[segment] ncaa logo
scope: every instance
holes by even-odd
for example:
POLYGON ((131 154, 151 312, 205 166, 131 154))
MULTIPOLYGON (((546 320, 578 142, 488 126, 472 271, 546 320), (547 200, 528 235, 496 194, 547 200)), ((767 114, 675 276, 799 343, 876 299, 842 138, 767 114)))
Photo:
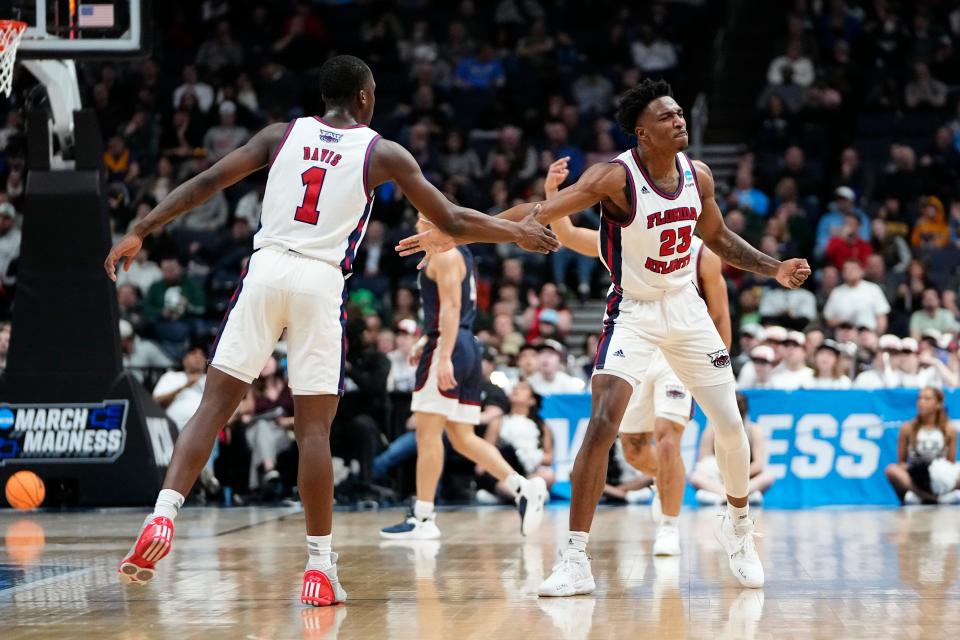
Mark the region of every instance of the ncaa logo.
POLYGON ((8 408, 0 408, 0 430, 6 430, 12 428, 15 423, 15 414, 8 408))
POLYGON ((722 349, 708 354, 707 355, 710 359, 713 366, 717 368, 723 368, 731 365, 731 361, 726 349, 722 349))

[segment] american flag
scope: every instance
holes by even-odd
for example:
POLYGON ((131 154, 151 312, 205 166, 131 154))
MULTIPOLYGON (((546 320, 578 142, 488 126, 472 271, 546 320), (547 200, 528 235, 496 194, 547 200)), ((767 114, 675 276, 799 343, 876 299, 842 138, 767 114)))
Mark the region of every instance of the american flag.
POLYGON ((115 24, 113 4, 83 4, 79 6, 78 27, 113 27, 115 24))

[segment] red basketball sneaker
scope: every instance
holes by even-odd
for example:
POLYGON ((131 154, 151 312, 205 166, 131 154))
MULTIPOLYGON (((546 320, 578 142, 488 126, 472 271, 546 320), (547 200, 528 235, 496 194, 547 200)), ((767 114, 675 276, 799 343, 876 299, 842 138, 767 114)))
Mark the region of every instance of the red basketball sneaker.
POLYGON ((336 564, 337 556, 335 552, 332 556, 334 564, 330 568, 323 570, 309 569, 304 572, 303 583, 300 599, 303 604, 318 607, 324 607, 343 602, 347 599, 347 593, 339 583, 336 564))
POLYGON ((156 563, 167 555, 171 549, 174 532, 173 522, 169 518, 162 516, 148 517, 136 542, 118 569, 118 575, 121 581, 130 584, 145 584, 153 578, 155 572, 154 568, 156 563))

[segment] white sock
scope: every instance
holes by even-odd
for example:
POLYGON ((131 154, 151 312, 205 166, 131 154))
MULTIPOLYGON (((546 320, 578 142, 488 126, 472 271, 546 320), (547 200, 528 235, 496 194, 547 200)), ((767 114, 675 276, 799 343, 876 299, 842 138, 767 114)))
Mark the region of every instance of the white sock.
POLYGON ((419 520, 427 520, 434 512, 434 503, 418 500, 414 504, 414 516, 419 520))
POLYGON ((184 496, 174 490, 164 489, 159 492, 153 513, 154 516, 162 516, 174 520, 185 500, 184 496))
POLYGON ((749 504, 742 507, 736 507, 728 502, 728 513, 732 522, 735 527, 741 526, 747 523, 747 519, 749 514, 749 504))
POLYGON ((573 550, 581 553, 585 553, 589 536, 589 532, 584 532, 570 531, 567 544, 567 550, 573 550))
POLYGON ((308 556, 307 569, 325 570, 332 566, 331 550, 332 546, 332 533, 324 536, 306 536, 308 551, 308 556))
POLYGON ((511 492, 515 497, 519 496, 526 478, 515 472, 506 477, 504 481, 511 492))
POLYGON ((660 525, 678 527, 679 521, 679 516, 669 516, 665 514, 661 514, 660 525))

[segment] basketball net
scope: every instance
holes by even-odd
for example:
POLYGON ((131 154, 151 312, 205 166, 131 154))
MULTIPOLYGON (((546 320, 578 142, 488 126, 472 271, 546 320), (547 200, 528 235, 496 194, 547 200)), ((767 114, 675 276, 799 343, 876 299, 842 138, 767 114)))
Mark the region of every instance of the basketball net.
POLYGON ((11 95, 14 65, 18 48, 23 34, 27 27, 27 22, 12 20, 0 20, 0 89, 7 98, 11 95))

